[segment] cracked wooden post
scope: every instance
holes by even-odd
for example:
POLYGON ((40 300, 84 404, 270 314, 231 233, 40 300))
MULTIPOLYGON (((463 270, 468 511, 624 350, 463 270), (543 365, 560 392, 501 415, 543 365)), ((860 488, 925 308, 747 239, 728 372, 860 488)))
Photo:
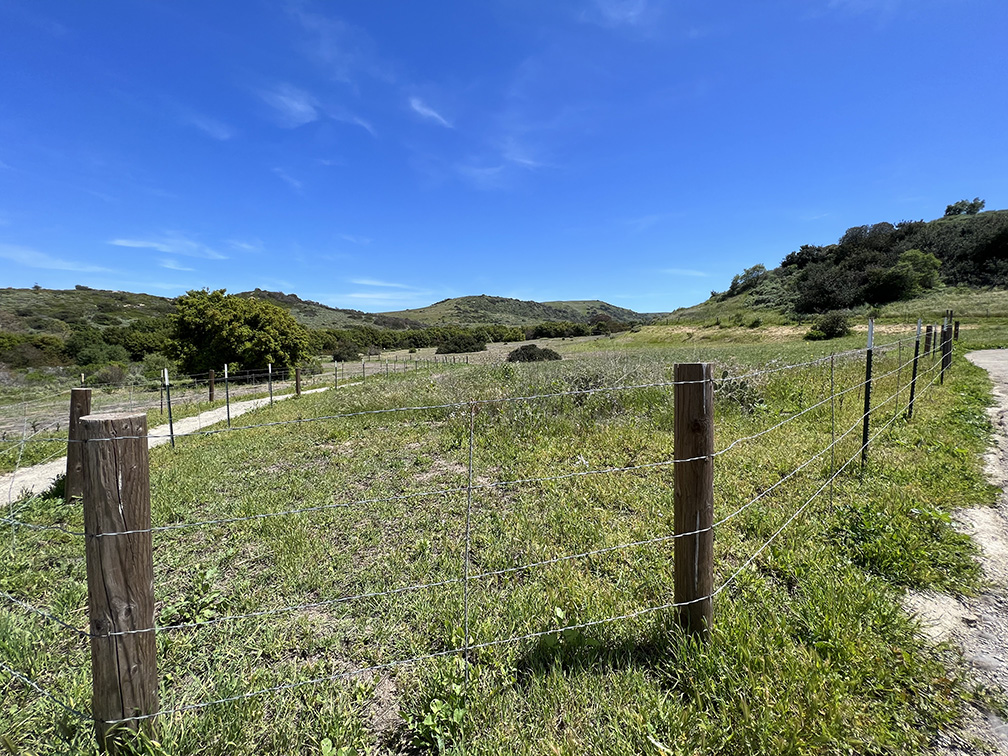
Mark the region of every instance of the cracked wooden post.
POLYGON ((208 376, 208 402, 213 403, 215 399, 215 371, 210 368, 208 376))
POLYGON ((301 395, 301 371, 299 367, 295 369, 295 395, 300 398, 301 395))
POLYGON ((713 466, 714 440, 712 367, 709 363, 675 364, 674 373, 674 501, 674 582, 677 623, 689 634, 704 640, 708 640, 712 623, 713 561, 713 466))
POLYGON ((70 406, 65 484, 65 500, 82 496, 82 485, 83 469, 82 465, 83 453, 80 441, 80 418, 90 414, 92 393, 91 388, 72 388, 70 406))
POLYGON ((154 614, 151 518, 146 414, 87 415, 80 420, 83 454, 83 501, 93 694, 92 709, 99 746, 113 754, 117 751, 116 732, 152 730, 152 716, 159 709, 154 614), (144 719, 118 722, 133 717, 149 717, 144 719))

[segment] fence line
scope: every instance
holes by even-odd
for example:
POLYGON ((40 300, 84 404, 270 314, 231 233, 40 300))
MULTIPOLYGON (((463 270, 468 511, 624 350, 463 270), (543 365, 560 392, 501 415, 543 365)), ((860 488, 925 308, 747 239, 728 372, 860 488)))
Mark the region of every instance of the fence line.
MULTIPOLYGON (((202 528, 216 525, 233 524, 284 516, 398 501, 459 493, 467 490, 466 486, 459 487, 434 489, 386 497, 373 497, 345 502, 282 510, 238 517, 218 518, 192 522, 175 523, 144 529, 131 529, 110 533, 94 534, 93 539, 143 533, 202 528)), ((576 477, 637 471, 672 466, 676 463, 698 461, 701 457, 671 459, 639 464, 578 471, 549 476, 498 481, 475 486, 472 490, 485 490, 532 483, 554 482, 576 477)), ((752 435, 737 439, 714 453, 715 457, 722 455, 740 444, 757 439, 791 422, 834 399, 864 387, 867 381, 862 380, 786 418, 777 424, 752 435)), ((298 420, 245 426, 235 426, 234 430, 270 427, 314 421, 346 418, 378 413, 416 411, 430 409, 460 408, 480 402, 456 403, 384 409, 298 420)), ((662 382, 622 387, 561 392, 510 398, 516 401, 544 398, 552 398, 608 391, 674 386, 677 382, 662 382)), ((40 530, 55 530, 72 536, 85 537, 85 532, 54 525, 45 526, 17 521, 0 517, 2 523, 40 530)), ((912 361, 907 362, 872 379, 877 381, 894 374, 912 361)), ((209 435, 226 429, 214 430, 175 435, 209 435)), ((924 372, 936 370, 939 363, 935 363, 924 372)), ((799 364, 805 366, 822 362, 818 360, 799 364)), ((494 403, 510 400, 505 398, 487 401, 494 403)), ((698 382, 679 382, 680 386, 698 382)), ((875 406, 873 411, 890 400, 875 406)), ((93 439, 100 442, 113 439, 93 439)), ((122 439, 134 438, 123 435, 122 439)), ((50 459, 60 455, 56 452, 50 459)))
MULTIPOLYGON (((282 684, 223 698, 164 709, 151 713, 105 721, 106 725, 114 725, 145 721, 157 717, 184 713, 212 706, 221 705, 311 685, 316 685, 459 654, 467 650, 472 651, 540 638, 617 622, 713 599, 732 586, 736 581, 755 561, 811 504, 838 476, 860 456, 859 448, 791 514, 783 524, 720 585, 708 595, 685 602, 667 602, 611 617, 566 625, 562 627, 471 644, 467 642, 464 648, 453 648, 324 676, 282 684)), ((74 709, 52 695, 30 680, 0 662, 5 670, 59 705, 67 711, 85 720, 91 720, 90 716, 74 709)), ((875 439, 897 420, 895 415, 871 436, 871 440, 875 439)), ((505 574, 506 570, 471 576, 473 580, 489 575, 505 574)), ((457 584, 460 580, 454 579, 429 586, 457 584)), ((305 605, 301 608, 322 606, 329 602, 305 605)), ((85 636, 90 635, 72 627, 76 632, 85 636)), ((255 617, 265 614, 250 614, 242 616, 255 617)), ((549 560, 541 564, 549 564, 560 560, 549 560)), ((935 384, 936 378, 927 386, 935 384)))
MULTIPOLYGON (((239 517, 96 534, 95 538, 234 523, 359 505, 467 492, 464 561, 462 577, 297 605, 213 618, 205 621, 97 634, 89 633, 2 590, 1 596, 22 609, 59 625, 81 637, 109 637, 194 628, 365 599, 391 596, 406 592, 462 584, 464 592, 464 647, 439 651, 306 680, 298 680, 229 697, 166 708, 154 712, 103 721, 105 725, 134 723, 305 686, 343 679, 443 657, 462 654, 464 659, 470 651, 505 645, 626 620, 652 613, 709 601, 731 587, 746 569, 859 457, 861 447, 834 471, 724 582, 704 596, 687 601, 668 602, 596 620, 475 643, 470 643, 468 587, 470 582, 632 548, 667 542, 709 531, 730 521, 836 447, 861 424, 861 419, 837 437, 834 430, 831 443, 754 498, 707 528, 650 538, 500 569, 469 574, 470 522, 474 491, 563 480, 587 475, 608 474, 661 467, 716 457, 740 444, 765 436, 833 400, 867 385, 868 379, 838 392, 831 388, 830 396, 757 433, 737 440, 710 455, 574 472, 473 485, 473 454, 476 407, 482 405, 691 384, 708 383, 704 380, 654 383, 425 406, 371 410, 323 417, 248 426, 239 429, 258 428, 376 414, 469 407, 468 485, 346 503, 311 507, 239 517)), ((82 720, 93 720, 93 715, 82 713, 57 698, 34 681, 0 662, 4 671, 82 720)), ((898 409, 869 439, 874 441, 897 421, 900 407, 899 396, 904 389, 897 385, 896 391, 866 411, 866 418, 895 400, 898 409)), ((852 351, 800 364, 742 374, 737 379, 811 366, 849 354, 862 354, 865 350, 852 351)), ((920 375, 935 374, 920 390, 917 400, 945 374, 943 361, 935 361, 920 375)), ((57 530, 78 537, 86 534, 55 526, 44 526, 15 521, 12 501, 10 519, 3 522, 35 530, 57 530)), ((911 363, 900 359, 896 368, 873 378, 877 382, 898 372, 911 363)), ((91 439, 95 441, 141 439, 141 435, 91 439)), ((209 435, 220 431, 203 431, 186 435, 209 435)), ((874 347, 877 352, 902 342, 874 347)))
MULTIPOLYGON (((665 380, 636 384, 600 387, 508 397, 501 397, 459 401, 436 404, 380 408, 244 425, 237 425, 227 428, 207 429, 175 434, 175 439, 191 436, 208 436, 228 432, 260 429, 317 422, 325 422, 371 415, 440 410, 461 409, 473 404, 480 406, 609 393, 657 388, 667 388, 701 382, 665 380)), ((765 370, 753 371, 735 376, 729 375, 715 380, 724 381, 739 380, 808 366, 824 362, 833 357, 851 356, 865 353, 868 349, 857 349, 830 355, 811 361, 786 365, 765 370)), ((170 438, 170 434, 152 432, 147 438, 170 438)), ((66 438, 40 438, 36 442, 57 441, 66 441, 66 438)), ((897 342, 875 347, 876 352, 893 347, 897 342)), ((117 440, 98 438, 95 442, 117 440)), ((120 441, 128 437, 119 437, 120 441)))

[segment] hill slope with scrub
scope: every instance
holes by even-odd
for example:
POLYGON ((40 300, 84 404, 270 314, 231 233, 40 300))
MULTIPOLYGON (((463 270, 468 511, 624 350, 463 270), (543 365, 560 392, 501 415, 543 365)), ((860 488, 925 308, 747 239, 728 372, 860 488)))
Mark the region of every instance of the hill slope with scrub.
POLYGON ((1003 287, 1008 280, 1008 210, 969 213, 954 211, 961 203, 950 205, 946 216, 932 221, 883 222, 852 227, 834 244, 822 246, 806 244, 784 256, 779 266, 771 270, 757 264, 734 277, 727 291, 713 293, 708 301, 673 313, 674 318, 730 317, 758 311, 798 317, 831 311, 890 306, 918 298, 933 299, 936 291, 954 289, 957 298, 979 290, 1003 287))

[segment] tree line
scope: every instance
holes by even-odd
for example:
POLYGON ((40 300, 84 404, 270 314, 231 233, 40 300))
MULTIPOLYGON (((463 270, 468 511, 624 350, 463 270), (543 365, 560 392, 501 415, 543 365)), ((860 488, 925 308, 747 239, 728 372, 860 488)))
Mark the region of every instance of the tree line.
POLYGON ((748 292, 750 305, 803 314, 819 313, 867 305, 875 306, 911 298, 940 284, 979 286, 1003 285, 1008 279, 1008 211, 982 212, 984 201, 978 198, 972 201, 964 200, 948 206, 944 217, 934 221, 901 221, 895 224, 885 222, 849 228, 835 244, 822 246, 806 244, 785 256, 779 267, 769 271, 763 265, 756 265, 735 276, 728 291, 711 293, 716 301, 748 292))
POLYGON ((608 334, 632 327, 601 313, 588 323, 548 322, 530 326, 483 325, 471 327, 451 325, 417 327, 395 330, 364 324, 347 328, 308 329, 297 322, 288 310, 268 300, 228 294, 223 290, 193 290, 175 300, 175 310, 166 317, 141 320, 122 326, 95 327, 89 324, 76 324, 68 335, 0 333, 0 363, 15 368, 77 365, 100 373, 107 380, 124 377, 131 363, 139 374, 152 378, 170 361, 177 369, 189 374, 204 373, 227 364, 235 370, 263 370, 269 363, 278 368, 292 368, 319 354, 341 361, 350 361, 389 350, 412 350, 435 347, 438 354, 482 351, 488 343, 507 343, 536 338, 562 338, 608 334))

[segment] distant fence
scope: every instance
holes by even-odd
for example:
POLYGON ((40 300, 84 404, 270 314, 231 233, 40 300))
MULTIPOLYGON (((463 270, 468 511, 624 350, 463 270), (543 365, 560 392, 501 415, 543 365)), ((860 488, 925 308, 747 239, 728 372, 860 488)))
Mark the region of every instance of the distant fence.
POLYGON ((332 423, 350 417, 451 412, 467 427, 461 445, 466 462, 460 485, 409 492, 388 498, 333 502, 331 508, 455 495, 465 501, 460 563, 454 577, 192 621, 157 625, 153 589, 157 578, 153 534, 182 530, 200 530, 317 512, 330 507, 300 507, 213 519, 152 525, 147 421, 145 414, 86 414, 90 391, 75 391, 70 417, 66 496, 81 496, 84 514, 83 530, 34 523, 17 518, 13 508, 0 522, 11 527, 12 540, 20 529, 80 539, 87 559, 88 629, 59 618, 54 610, 38 607, 30 595, 0 594, 9 606, 58 627, 90 644, 93 698, 89 712, 69 703, 22 671, 0 663, 6 674, 73 715, 95 724, 101 742, 117 731, 143 729, 155 719, 257 696, 445 657, 468 658, 475 651, 616 622, 656 612, 671 612, 684 631, 704 640, 715 622, 714 599, 732 586, 771 544, 849 469, 866 463, 873 441, 898 421, 912 422, 915 404, 951 370, 954 326, 948 322, 935 330, 918 326, 914 337, 875 345, 871 323, 867 347, 795 364, 768 365, 756 370, 716 376, 709 363, 675 364, 671 380, 415 407, 397 406, 205 431, 187 435, 203 436, 306 423, 332 423), (461 642, 445 641, 442 649, 216 699, 165 705, 158 700, 156 637, 160 634, 259 617, 268 617, 362 600, 390 599, 419 590, 462 591, 461 642), (637 475, 673 471, 673 530, 634 540, 490 568, 474 564, 471 523, 480 495, 534 485, 567 485, 596 476, 637 475), (473 451, 477 443, 476 415, 491 423, 494 411, 541 402, 581 402, 622 392, 644 392, 655 403, 672 393, 674 448, 672 457, 608 466, 574 465, 548 476, 480 480, 475 475, 473 451), (556 565, 587 561, 633 549, 673 545, 674 583, 672 594, 654 603, 559 626, 476 638, 471 635, 470 587, 512 578, 556 565), (829 420, 830 441, 772 484, 715 518, 716 461, 721 456, 783 430, 803 416, 829 420), (757 379, 794 372, 829 369, 828 391, 775 423, 715 446, 715 395, 730 398, 757 379), (804 473, 812 475, 811 491, 752 553, 738 557, 718 584, 715 580, 714 533, 804 473), (836 428, 836 405, 863 399, 863 408, 846 427, 836 428), (836 386, 836 367, 858 365, 864 360, 864 379, 836 386), (872 375, 882 356, 895 363, 872 375))

